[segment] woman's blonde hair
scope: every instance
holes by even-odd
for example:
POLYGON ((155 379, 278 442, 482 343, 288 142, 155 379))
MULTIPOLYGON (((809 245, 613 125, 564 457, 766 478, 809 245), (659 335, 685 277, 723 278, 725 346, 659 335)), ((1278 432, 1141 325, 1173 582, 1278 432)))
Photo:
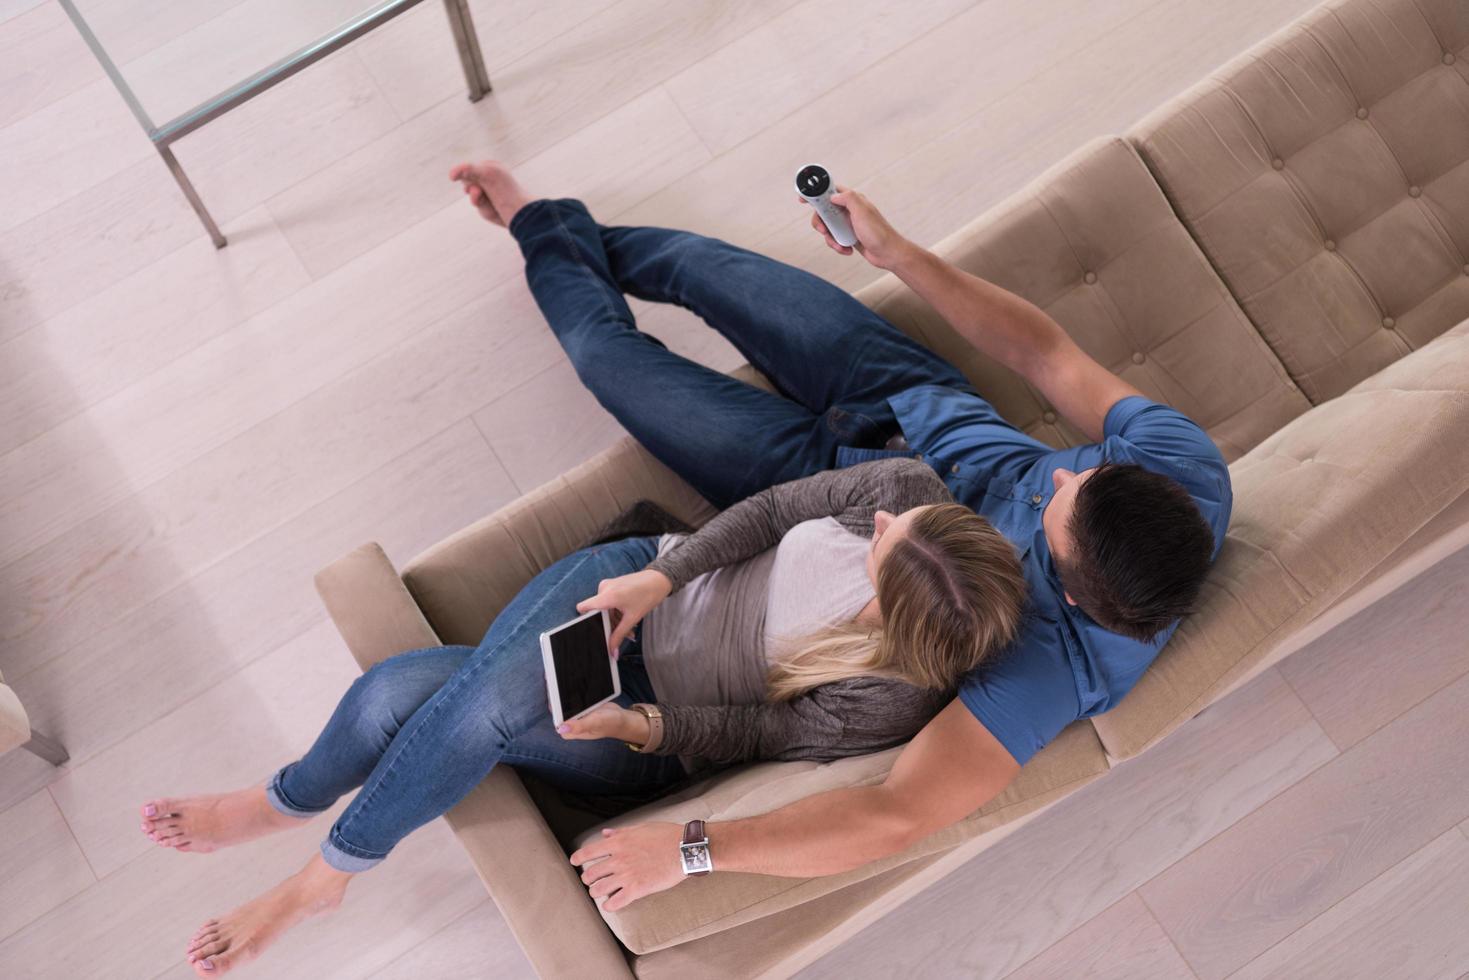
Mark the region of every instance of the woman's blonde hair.
POLYGON ((876 591, 884 625, 875 629, 855 622, 835 625, 787 643, 766 678, 772 700, 788 700, 821 685, 860 675, 885 676, 935 690, 954 686, 961 675, 985 662, 1013 639, 1021 618, 1027 587, 1014 547, 986 520, 958 503, 927 506, 909 522, 907 535, 890 547, 878 570, 876 591))

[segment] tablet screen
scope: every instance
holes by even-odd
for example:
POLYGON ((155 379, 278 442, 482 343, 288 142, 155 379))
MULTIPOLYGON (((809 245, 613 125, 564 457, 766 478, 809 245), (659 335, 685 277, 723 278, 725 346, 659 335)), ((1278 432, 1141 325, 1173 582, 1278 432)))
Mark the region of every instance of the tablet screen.
POLYGON ((612 695, 614 690, 611 664, 601 615, 593 615, 572 623, 549 635, 549 639, 563 718, 570 718, 612 695))

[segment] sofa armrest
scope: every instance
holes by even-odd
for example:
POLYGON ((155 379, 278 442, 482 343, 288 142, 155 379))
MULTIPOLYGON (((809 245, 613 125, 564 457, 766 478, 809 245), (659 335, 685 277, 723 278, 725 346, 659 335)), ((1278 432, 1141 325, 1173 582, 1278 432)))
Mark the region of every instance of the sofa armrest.
POLYGON ((316 588, 334 623, 356 660, 364 670, 398 652, 440 645, 440 640, 409 593, 391 562, 378 544, 372 542, 363 545, 318 572, 315 577, 316 588))
POLYGON ((479 876, 540 977, 632 978, 624 951, 610 931, 567 856, 514 770, 500 765, 445 817, 472 860, 479 876))

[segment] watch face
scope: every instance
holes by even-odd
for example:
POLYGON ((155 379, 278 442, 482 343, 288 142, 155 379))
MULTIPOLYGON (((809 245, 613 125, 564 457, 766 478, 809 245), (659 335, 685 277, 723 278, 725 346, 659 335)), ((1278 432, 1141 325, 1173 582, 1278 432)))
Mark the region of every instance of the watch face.
POLYGON ((712 870, 712 866, 707 843, 681 844, 681 850, 684 873, 689 874, 712 870))

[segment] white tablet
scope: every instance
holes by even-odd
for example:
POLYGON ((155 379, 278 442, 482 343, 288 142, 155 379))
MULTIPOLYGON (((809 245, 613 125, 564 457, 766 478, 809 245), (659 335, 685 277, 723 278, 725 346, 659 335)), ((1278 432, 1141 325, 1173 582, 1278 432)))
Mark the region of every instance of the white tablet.
POLYGON ((616 664, 609 651, 610 621, 606 610, 594 610, 552 630, 541 633, 540 638, 551 711, 555 725, 559 727, 564 721, 578 717, 621 694, 620 679, 616 664))

